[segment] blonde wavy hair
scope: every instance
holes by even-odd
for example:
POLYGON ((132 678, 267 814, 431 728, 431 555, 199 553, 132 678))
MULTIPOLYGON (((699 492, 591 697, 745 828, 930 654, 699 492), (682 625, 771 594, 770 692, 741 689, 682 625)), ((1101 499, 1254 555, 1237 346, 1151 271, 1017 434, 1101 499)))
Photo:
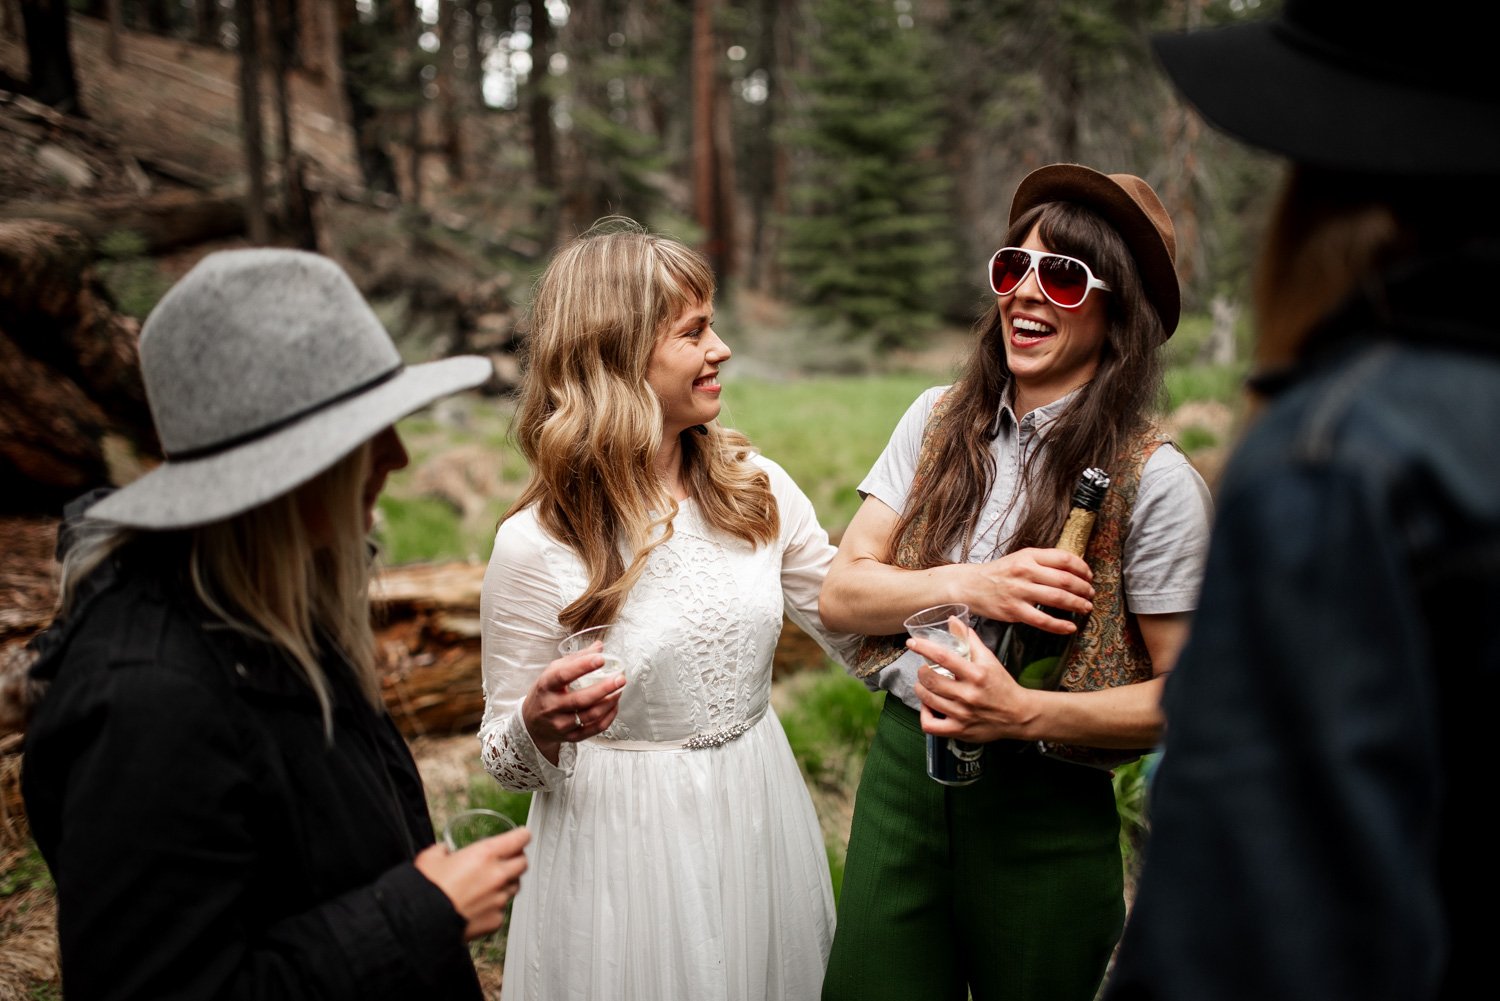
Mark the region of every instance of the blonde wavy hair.
MULTIPOLYGON (((364 526, 363 490, 371 465, 371 447, 368 442, 308 483, 236 517, 170 534, 185 541, 185 574, 201 603, 228 627, 284 650, 318 699, 327 735, 332 738, 332 702, 329 680, 320 660, 326 656, 342 656, 350 666, 363 693, 373 708, 381 705, 369 600, 370 559, 364 526), (327 527, 327 538, 315 542, 306 527, 309 519, 327 527)), ((76 605, 82 583, 96 567, 128 543, 150 544, 153 533, 84 521, 62 564, 60 615, 69 614, 76 605)))
MULTIPOLYGON (((561 611, 558 622, 568 631, 611 622, 641 574, 651 551, 670 538, 678 505, 656 476, 652 463, 663 446, 663 411, 645 376, 654 350, 667 325, 691 305, 712 302, 716 283, 704 258, 676 240, 649 233, 630 219, 609 216, 557 252, 536 285, 530 309, 526 363, 513 435, 531 467, 531 480, 506 518, 532 506, 543 528, 576 552, 590 578, 585 594, 561 611)), ((712 424, 681 433, 683 479, 707 523, 754 546, 772 541, 779 530, 779 516, 766 474, 748 461, 753 449, 744 434, 712 424)))

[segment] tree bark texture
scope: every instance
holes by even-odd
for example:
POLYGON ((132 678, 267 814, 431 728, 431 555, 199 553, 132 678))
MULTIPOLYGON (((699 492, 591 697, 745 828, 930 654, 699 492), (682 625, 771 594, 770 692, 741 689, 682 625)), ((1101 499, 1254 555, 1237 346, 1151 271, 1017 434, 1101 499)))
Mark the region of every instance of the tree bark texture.
POLYGON ((462 122, 466 110, 464 96, 467 92, 459 79, 456 52, 461 43, 456 14, 456 0, 438 0, 438 18, 436 26, 440 46, 436 62, 436 79, 439 141, 450 184, 460 184, 465 178, 462 122))
MULTIPOLYGON (((555 196, 558 191, 558 172, 556 132, 552 124, 552 88, 547 77, 547 68, 552 60, 552 23, 547 16, 547 5, 541 0, 526 0, 526 17, 531 25, 531 71, 526 77, 526 119, 531 127, 531 170, 539 191, 555 196)), ((541 220, 540 229, 549 247, 556 238, 559 217, 558 208, 554 199, 540 208, 541 220)))
POLYGON ((96 241, 115 231, 128 230, 141 236, 149 252, 158 253, 215 239, 239 235, 245 232, 245 197, 238 191, 207 193, 171 191, 144 198, 115 198, 70 202, 11 202, 0 205, 0 222, 32 220, 46 221, 66 226, 96 241))
MULTIPOLYGON (((219 33, 222 19, 217 0, 195 0, 193 7, 193 24, 194 38, 199 44, 217 46, 219 42, 219 33)), ((110 0, 117 7, 124 0, 110 0)))
POLYGON ((107 36, 106 52, 111 64, 117 67, 121 65, 122 59, 123 9, 123 0, 107 0, 106 4, 107 36))
POLYGON ((262 70, 258 21, 259 0, 236 0, 235 8, 238 31, 239 60, 240 114, 244 154, 244 167, 247 179, 245 198, 245 216, 249 239, 255 245, 267 245, 270 241, 269 217, 266 208, 265 157, 262 133, 262 106, 260 85, 262 70))
POLYGON ((719 210, 722 200, 719 185, 717 102, 715 98, 717 47, 713 22, 714 0, 695 0, 693 14, 692 78, 693 82, 693 186, 695 219, 704 232, 705 252, 721 284, 727 277, 724 257, 726 249, 719 210))
POLYGON ((81 233, 54 223, 0 221, 0 484, 0 512, 53 512, 75 495, 110 482, 109 443, 112 437, 135 454, 153 455, 159 452, 138 371, 138 329, 134 321, 116 314, 91 269, 92 249, 81 233))

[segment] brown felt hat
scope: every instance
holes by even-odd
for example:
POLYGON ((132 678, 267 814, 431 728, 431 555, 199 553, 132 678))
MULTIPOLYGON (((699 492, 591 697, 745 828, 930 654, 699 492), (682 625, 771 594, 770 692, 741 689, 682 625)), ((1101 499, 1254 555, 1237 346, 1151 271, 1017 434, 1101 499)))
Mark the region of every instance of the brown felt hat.
POLYGON ((1027 175, 1016 190, 1010 213, 1011 224, 1032 208, 1050 202, 1068 202, 1083 205, 1100 215, 1119 233, 1136 262, 1148 298, 1161 320, 1165 338, 1174 334, 1180 315, 1180 288, 1175 265, 1175 229, 1165 207, 1151 187, 1142 178, 1126 173, 1106 174, 1083 165, 1063 163, 1041 167, 1027 175))

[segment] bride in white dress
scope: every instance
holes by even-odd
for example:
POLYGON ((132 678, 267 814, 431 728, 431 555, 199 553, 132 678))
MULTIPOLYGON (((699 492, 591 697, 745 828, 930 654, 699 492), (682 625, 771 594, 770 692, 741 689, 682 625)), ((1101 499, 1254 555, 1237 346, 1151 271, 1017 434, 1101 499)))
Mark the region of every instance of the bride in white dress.
POLYGON ((772 657, 785 613, 841 659, 855 638, 825 634, 817 615, 817 595, 833 551, 809 501, 778 465, 753 453, 743 436, 712 423, 720 412, 718 370, 731 353, 712 328, 714 280, 703 258, 674 241, 620 225, 593 231, 559 251, 536 288, 517 436, 534 477, 498 533, 481 600, 486 710, 480 733, 485 768, 507 789, 532 790, 530 872, 512 912, 503 982, 504 998, 661 1001, 812 999, 818 997, 835 917, 825 847, 805 786, 769 699, 772 657), (558 641, 576 629, 612 623, 607 649, 626 663, 627 677, 569 692, 567 684, 600 664, 599 648, 558 658, 558 641))

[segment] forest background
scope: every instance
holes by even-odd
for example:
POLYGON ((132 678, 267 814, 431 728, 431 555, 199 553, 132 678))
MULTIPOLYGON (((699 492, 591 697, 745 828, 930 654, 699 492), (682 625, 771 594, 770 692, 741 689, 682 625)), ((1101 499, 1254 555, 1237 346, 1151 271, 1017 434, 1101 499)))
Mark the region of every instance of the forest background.
MULTIPOLYGON (((989 294, 983 267, 1004 231, 1011 192, 1030 169, 1062 160, 1145 176, 1176 221, 1185 320, 1171 342, 1164 422, 1211 484, 1240 427, 1255 223, 1276 191, 1278 166, 1210 132, 1172 93, 1149 52, 1148 35, 1268 15, 1270 0, 314 0, 0 0, 0 519, 52 527, 62 501, 91 486, 126 481, 157 458, 138 390, 118 371, 103 383, 62 348, 66 325, 116 339, 111 351, 130 359, 139 322, 169 285, 209 250, 266 243, 319 250, 341 261, 375 304, 410 361, 475 351, 496 360, 492 383, 402 423, 414 463, 392 478, 377 526, 387 567, 477 567, 528 473, 507 437, 530 287, 553 247, 605 214, 625 214, 704 250, 721 280, 717 327, 736 353, 725 371, 725 421, 744 430, 803 485, 835 540, 859 503, 855 489, 907 405, 924 387, 952 380, 989 294), (57 286, 87 305, 62 309, 37 290, 57 286)), ((819 808, 837 886, 854 790, 879 701, 819 657, 793 652, 779 662, 774 697, 819 808)), ((0 999, 58 997, 50 882, 12 801, 0 827, 0 999)), ((413 734, 437 817, 472 802, 524 815, 525 798, 502 795, 479 770, 471 733, 413 734)), ((1148 832, 1140 766, 1116 775, 1129 859, 1148 832)), ((23 639, 17 592, 19 548, 0 545, 0 640, 23 639)), ((0 723, 1 785, 15 786, 21 733, 0 723)), ((476 953, 488 990, 497 990, 503 940, 476 953)))

